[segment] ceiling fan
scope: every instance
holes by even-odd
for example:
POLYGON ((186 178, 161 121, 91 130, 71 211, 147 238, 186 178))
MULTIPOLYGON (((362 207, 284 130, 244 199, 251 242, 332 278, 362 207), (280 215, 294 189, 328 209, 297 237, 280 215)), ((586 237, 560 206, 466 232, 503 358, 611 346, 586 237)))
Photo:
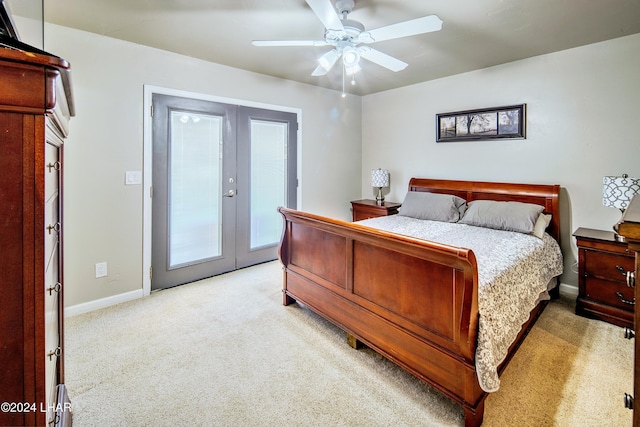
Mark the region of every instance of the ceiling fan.
POLYGON ((409 65, 398 59, 365 45, 388 40, 436 31, 442 29, 442 22, 437 15, 431 15, 382 27, 366 32, 364 25, 357 21, 348 18, 355 4, 355 0, 336 0, 334 8, 330 0, 305 0, 323 24, 325 28, 324 40, 255 40, 251 43, 256 46, 334 46, 334 48, 321 56, 318 60, 319 64, 311 75, 320 76, 327 74, 341 57, 344 65, 343 72, 350 76, 360 71, 359 60, 363 58, 395 72, 405 69, 409 65))

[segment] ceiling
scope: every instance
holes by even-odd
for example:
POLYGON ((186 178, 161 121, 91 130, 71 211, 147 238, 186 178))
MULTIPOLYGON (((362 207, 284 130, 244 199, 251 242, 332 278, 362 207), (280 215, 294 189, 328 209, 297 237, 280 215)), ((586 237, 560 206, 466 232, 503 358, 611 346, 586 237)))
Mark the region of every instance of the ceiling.
MULTIPOLYGON (((640 32, 640 0, 356 0, 355 8, 348 18, 359 21, 369 30, 403 21, 434 14, 442 18, 443 26, 441 31, 376 43, 372 47, 408 63, 408 68, 396 73, 364 60, 355 85, 348 88, 348 92, 364 95, 544 54, 624 36, 640 32)), ((342 91, 342 67, 335 67, 325 76, 311 77, 319 56, 332 47, 256 47, 251 44, 251 40, 323 40, 323 25, 304 0, 44 0, 45 21, 186 55, 217 63, 278 77, 342 91)))

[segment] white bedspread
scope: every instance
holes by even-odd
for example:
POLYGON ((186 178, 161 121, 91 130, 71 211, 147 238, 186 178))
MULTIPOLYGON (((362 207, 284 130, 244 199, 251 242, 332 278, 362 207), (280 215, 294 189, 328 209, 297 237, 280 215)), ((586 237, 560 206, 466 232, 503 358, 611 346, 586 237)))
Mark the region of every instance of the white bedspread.
POLYGON ((521 233, 484 228, 460 224, 423 220, 397 215, 361 220, 359 224, 387 231, 473 250, 477 260, 479 280, 478 298, 479 320, 478 342, 476 350, 476 370, 481 388, 488 393, 497 391, 500 383, 497 368, 507 355, 509 346, 513 343, 524 323, 528 320, 530 312, 541 298, 548 299, 547 286, 549 281, 563 273, 563 262, 560 247, 552 237, 545 233, 543 239, 521 233))

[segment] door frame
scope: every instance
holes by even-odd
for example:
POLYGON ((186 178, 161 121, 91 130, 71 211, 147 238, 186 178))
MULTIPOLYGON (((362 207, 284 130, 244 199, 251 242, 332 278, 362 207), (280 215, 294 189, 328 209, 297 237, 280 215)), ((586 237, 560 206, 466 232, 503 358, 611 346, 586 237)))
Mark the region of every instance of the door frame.
POLYGON ((297 204, 296 209, 300 210, 302 205, 302 132, 302 110, 298 108, 236 99, 167 88, 144 84, 143 113, 143 181, 142 185, 143 207, 143 251, 142 255, 143 267, 142 271, 143 297, 151 294, 151 275, 152 223, 152 200, 151 196, 152 178, 152 120, 151 116, 152 94, 161 94, 236 105, 264 109, 295 113, 297 117, 298 126, 297 135, 297 175, 298 179, 297 194, 297 204))

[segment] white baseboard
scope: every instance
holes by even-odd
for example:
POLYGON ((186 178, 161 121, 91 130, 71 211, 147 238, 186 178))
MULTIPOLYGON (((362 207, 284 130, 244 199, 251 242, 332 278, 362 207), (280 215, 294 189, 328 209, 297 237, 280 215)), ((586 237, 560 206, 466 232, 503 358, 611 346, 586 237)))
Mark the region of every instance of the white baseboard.
POLYGON ((559 291, 562 294, 569 297, 574 297, 574 298, 578 296, 578 287, 574 285, 566 284, 561 282, 559 291))
MULTIPOLYGON (((68 307, 65 307, 65 317, 70 317, 99 309, 104 308, 120 303, 142 298, 144 294, 142 289, 112 296, 68 307)), ((560 283, 560 293, 569 297, 577 297, 578 293, 578 289, 576 286, 563 283, 560 283)))
POLYGON ((143 297, 143 289, 124 293, 100 299, 67 307, 65 307, 65 318, 85 313, 117 304, 141 298, 143 297))

